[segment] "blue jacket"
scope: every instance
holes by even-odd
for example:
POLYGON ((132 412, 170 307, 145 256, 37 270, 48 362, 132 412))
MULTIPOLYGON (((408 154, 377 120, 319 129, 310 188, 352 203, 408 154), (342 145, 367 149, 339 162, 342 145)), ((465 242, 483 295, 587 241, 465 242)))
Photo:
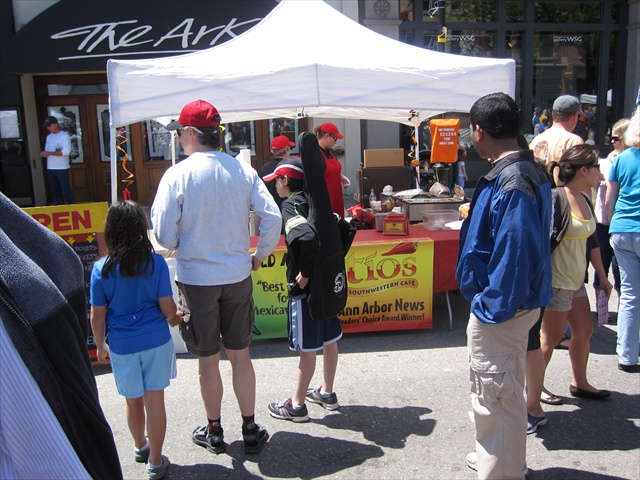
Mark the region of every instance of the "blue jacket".
POLYGON ((470 310, 483 323, 500 323, 513 318, 518 310, 530 310, 546 306, 552 297, 551 282, 550 230, 551 222, 551 185, 544 171, 536 164, 531 150, 522 150, 503 157, 495 162, 492 170, 478 181, 467 219, 462 224, 456 279, 465 298, 472 301, 470 310))

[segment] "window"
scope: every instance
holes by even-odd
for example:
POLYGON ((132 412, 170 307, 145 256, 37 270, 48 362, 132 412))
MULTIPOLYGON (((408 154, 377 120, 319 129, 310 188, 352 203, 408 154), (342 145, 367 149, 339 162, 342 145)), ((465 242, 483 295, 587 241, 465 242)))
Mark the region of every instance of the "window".
MULTIPOLYGON (((100 104, 96 106, 96 114, 98 125, 98 130, 100 145, 101 162, 110 162, 111 158, 111 146, 110 127, 109 108, 108 104, 100 104)), ((131 137, 128 125, 127 127, 116 127, 116 142, 117 160, 122 161, 127 154, 127 160, 132 160, 130 155, 131 147, 129 141, 131 137)))
POLYGON ((600 23, 601 19, 600 10, 600 2, 581 1, 577 2, 535 2, 534 22, 539 23, 579 23, 583 24, 594 23, 600 23))
POLYGON ((296 145, 290 149, 292 154, 300 152, 299 151, 297 143, 298 135, 298 121, 296 118, 295 120, 287 118, 277 118, 269 120, 269 145, 276 136, 285 135, 288 139, 296 145))
POLYGON ((447 43, 446 52, 465 56, 482 57, 495 57, 495 32, 489 31, 478 31, 462 30, 460 31, 451 31, 447 39, 447 43))
MULTIPOLYGON (((171 147, 172 133, 167 130, 164 125, 154 120, 147 120, 143 125, 148 155, 144 158, 149 161, 154 161, 171 160, 171 147)), ((177 160, 185 157, 182 147, 176 137, 174 147, 176 151, 175 158, 177 160)))
POLYGON ((17 109, 8 109, 4 110, 0 110, 0 139, 6 140, 11 139, 21 140, 22 138, 20 125, 18 111, 17 109))
POLYGON ((71 151, 69 157, 70 164, 78 164, 85 163, 82 138, 82 132, 79 109, 79 105, 65 105, 63 106, 52 106, 48 107, 47 115, 57 117, 60 128, 66 132, 70 136, 71 142, 71 151))
MULTIPOLYGON (((554 31, 556 32, 538 32, 534 40, 534 106, 539 107, 541 111, 545 109, 550 110, 554 100, 559 96, 565 94, 573 95, 579 98, 583 95, 593 95, 597 90, 599 43, 599 33, 589 33, 554 31)), ((587 141, 589 126, 579 124, 579 128, 575 131, 587 141)), ((582 96, 583 103, 587 102, 587 97, 582 96)), ((595 126, 595 118, 590 122, 595 126)))
POLYGON ((225 150, 227 153, 235 157, 242 149, 250 149, 252 155, 256 155, 255 138, 255 131, 253 122, 249 121, 245 122, 236 122, 225 124, 224 138, 225 150))

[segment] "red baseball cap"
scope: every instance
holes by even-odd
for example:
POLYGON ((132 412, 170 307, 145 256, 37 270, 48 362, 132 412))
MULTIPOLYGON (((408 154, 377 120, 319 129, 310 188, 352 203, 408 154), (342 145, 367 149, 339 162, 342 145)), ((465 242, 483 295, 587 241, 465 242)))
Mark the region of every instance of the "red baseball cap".
POLYGON ((301 180, 304 178, 304 172, 302 162, 300 157, 289 157, 279 162, 273 173, 263 177, 263 181, 267 182, 275 179, 280 176, 286 176, 290 178, 301 180))
POLYGON ((281 135, 274 138, 271 143, 271 151, 274 152, 281 150, 288 146, 293 148, 296 144, 292 142, 285 135, 281 135))
POLYGON ((321 124, 320 129, 322 131, 335 136, 335 137, 339 139, 343 139, 344 137, 339 131, 337 126, 334 123, 328 122, 321 124))
POLYGON ((216 108, 211 104, 203 100, 196 100, 185 105, 182 109, 178 120, 170 123, 166 128, 170 131, 189 126, 196 127, 216 127, 220 125, 221 118, 216 108))

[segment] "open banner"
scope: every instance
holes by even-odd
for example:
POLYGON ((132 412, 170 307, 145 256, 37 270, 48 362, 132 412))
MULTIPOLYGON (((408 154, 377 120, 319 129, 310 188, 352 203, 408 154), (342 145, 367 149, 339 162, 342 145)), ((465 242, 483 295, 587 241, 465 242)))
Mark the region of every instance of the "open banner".
POLYGON ((453 163, 457 161, 458 157, 458 138, 460 123, 460 119, 435 119, 430 121, 430 128, 432 139, 432 148, 431 152, 430 163, 453 163))
MULTIPOLYGON (((107 202, 55 206, 24 208, 23 210, 40 223, 60 236, 76 253, 82 262, 84 273, 84 280, 86 295, 89 300, 91 272, 94 262, 106 254, 106 245, 104 241, 104 224, 109 206, 107 202)), ((96 348, 92 333, 89 327, 89 334, 87 342, 90 358, 94 361, 96 354, 96 348)), ((89 323, 90 313, 90 305, 87 300, 87 320, 89 323)))
MULTIPOLYGON (((432 328, 433 273, 434 244, 430 238, 410 239, 399 237, 397 241, 385 238, 378 241, 354 242, 345 260, 348 278, 349 294, 346 307, 339 316, 344 333, 428 328, 432 328)), ((287 337, 287 300, 286 267, 284 260, 286 248, 279 246, 263 263, 260 269, 252 273, 255 316, 254 339, 287 337)))

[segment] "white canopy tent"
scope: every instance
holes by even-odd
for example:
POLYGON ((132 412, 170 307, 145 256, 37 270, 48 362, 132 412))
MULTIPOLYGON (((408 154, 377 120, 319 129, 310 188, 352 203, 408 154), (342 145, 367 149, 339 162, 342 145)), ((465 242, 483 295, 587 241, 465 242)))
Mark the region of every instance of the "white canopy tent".
MULTIPOLYGON (((115 146, 115 127, 158 117, 177 116, 185 104, 199 98, 215 104, 225 123, 283 117, 294 118, 302 116, 393 121, 411 125, 444 112, 467 112, 478 97, 494 92, 503 92, 513 96, 515 91, 515 62, 511 59, 493 59, 444 54, 409 45, 381 35, 351 20, 321 0, 283 0, 263 21, 245 33, 219 46, 186 55, 145 60, 109 60, 107 64, 112 141, 115 146), (418 113, 412 120, 410 110, 418 113)), ((112 162, 112 178, 116 179, 115 156, 112 162)), ((114 201, 117 182, 113 182, 114 201)))
MULTIPOLYGON (((580 103, 582 104, 586 104, 593 105, 597 104, 597 95, 581 94, 579 98, 580 103)), ((612 96, 612 90, 608 90, 607 95, 607 106, 609 107, 611 106, 612 96)))

